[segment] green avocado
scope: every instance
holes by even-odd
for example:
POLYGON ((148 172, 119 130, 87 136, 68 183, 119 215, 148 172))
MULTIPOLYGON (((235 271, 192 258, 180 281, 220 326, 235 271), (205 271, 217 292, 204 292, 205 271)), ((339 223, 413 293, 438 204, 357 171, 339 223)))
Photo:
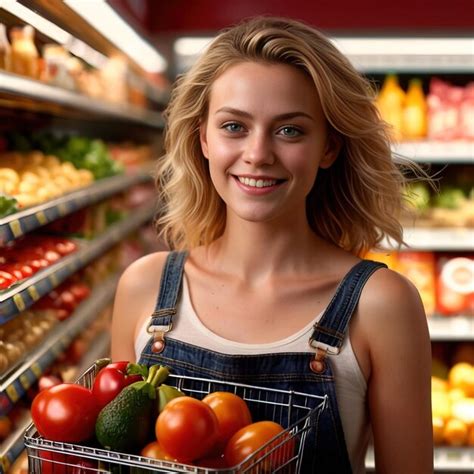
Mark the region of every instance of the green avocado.
POLYGON ((167 367, 157 366, 152 366, 146 381, 136 382, 124 388, 119 395, 102 409, 97 419, 95 429, 97 439, 104 448, 122 452, 134 452, 144 446, 149 439, 157 414, 156 391, 159 384, 166 379, 169 373, 167 367))

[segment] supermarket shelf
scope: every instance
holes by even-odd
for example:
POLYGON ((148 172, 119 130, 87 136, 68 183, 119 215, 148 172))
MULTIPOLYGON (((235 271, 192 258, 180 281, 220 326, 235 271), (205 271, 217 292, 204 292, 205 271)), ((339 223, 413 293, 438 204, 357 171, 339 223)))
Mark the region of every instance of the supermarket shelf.
POLYGON ((31 417, 27 411, 25 414, 19 421, 16 428, 3 443, 0 450, 0 474, 6 473, 10 467, 22 452, 24 448, 24 434, 27 428, 31 423, 31 417))
MULTIPOLYGON (((24 433, 31 422, 31 416, 27 413, 23 416, 16 428, 4 442, 0 451, 0 474, 6 473, 10 467, 22 452, 24 448, 24 433)), ((78 367, 77 372, 77 378, 91 366, 96 360, 107 356, 110 348, 110 333, 103 332, 93 340, 91 349, 86 355, 78 367)), ((103 301, 106 305, 112 300, 118 278, 111 278, 111 280, 105 283, 108 295, 103 301)), ((103 303, 96 300, 96 304, 99 303, 99 307, 95 306, 90 313, 95 315, 97 311, 100 311, 100 307, 103 303)), ((69 381, 65 379, 65 382, 73 382, 73 380, 69 381)), ((83 327, 88 325, 84 322, 83 327)), ((95 294, 91 297, 96 298, 95 294)))
POLYGON ((53 363, 61 352, 65 350, 76 336, 96 318, 98 313, 112 301, 116 288, 118 276, 116 275, 99 286, 77 309, 71 317, 55 326, 37 349, 30 354, 26 354, 24 363, 0 383, 0 416, 4 415, 10 411, 13 406, 39 378, 44 371, 53 363))
MULTIPOLYGON (((150 111, 129 105, 119 105, 97 100, 81 94, 56 87, 34 80, 11 73, 0 71, 0 96, 5 95, 9 97, 27 98, 32 99, 40 103, 44 103, 62 106, 97 116, 101 116, 121 121, 130 122, 158 129, 162 129, 164 124, 161 113, 150 111)), ((56 107, 53 110, 53 114, 62 116, 61 110, 56 107)))
POLYGON ((434 316, 427 319, 428 320, 431 341, 474 341, 474 317, 464 316, 442 317, 444 316, 434 316))
POLYGON ((124 176, 117 176, 100 180, 90 186, 72 192, 52 200, 26 209, 9 216, 0 219, 0 246, 19 237, 43 225, 47 224, 78 210, 125 190, 134 185, 152 180, 151 169, 148 165, 132 175, 124 176))
POLYGON ((335 37, 334 41, 337 47, 345 54, 356 68, 363 72, 380 73, 385 74, 389 71, 406 72, 422 72, 431 73, 435 72, 464 73, 474 72, 474 63, 472 59, 472 52, 474 45, 474 39, 467 37, 382 37, 335 37))
POLYGON ((11 289, 4 292, 0 295, 0 325, 30 306, 42 296, 48 293, 68 277, 101 255, 108 249, 119 242, 127 235, 145 223, 152 219, 155 212, 155 205, 136 209, 120 222, 112 226, 101 235, 75 252, 62 259, 57 263, 38 272, 32 277, 25 280, 11 289))
MULTIPOLYGON (((408 246, 408 248, 404 246, 399 250, 446 251, 472 251, 474 246, 474 228, 466 228, 462 227, 456 228, 414 228, 406 227, 404 230, 404 239, 408 246)), ((386 241, 382 244, 385 248, 392 249, 396 248, 390 242, 386 241)))
MULTIPOLYGON (((464 141, 454 141, 450 142, 434 141, 416 141, 412 142, 405 142, 395 146, 393 150, 395 154, 399 155, 403 158, 408 158, 421 163, 438 163, 442 164, 451 163, 474 163, 474 142, 464 141)), ((398 158, 395 155, 395 160, 398 158)))
MULTIPOLYGON (((118 55, 122 56, 125 53, 119 48, 113 42, 92 26, 89 22, 79 15, 64 2, 60 0, 18 0, 18 2, 55 24, 74 37, 65 42, 65 46, 75 55, 81 54, 72 46, 76 45, 79 46, 80 42, 84 42, 87 46, 100 53, 108 57, 118 55)), ((135 76, 135 81, 140 81, 145 87, 144 91, 146 96, 158 103, 165 105, 168 101, 167 94, 160 89, 154 82, 149 79, 148 74, 135 60, 134 56, 128 56, 128 63, 130 67, 129 74, 135 76)), ((88 55, 82 57, 87 63, 88 55)))
MULTIPOLYGON (((436 473, 441 472, 451 473, 466 472, 474 473, 474 448, 470 447, 445 447, 437 446, 434 450, 434 468, 436 473)), ((367 453, 366 460, 366 467, 369 472, 374 472, 375 467, 373 447, 370 446, 367 453)))

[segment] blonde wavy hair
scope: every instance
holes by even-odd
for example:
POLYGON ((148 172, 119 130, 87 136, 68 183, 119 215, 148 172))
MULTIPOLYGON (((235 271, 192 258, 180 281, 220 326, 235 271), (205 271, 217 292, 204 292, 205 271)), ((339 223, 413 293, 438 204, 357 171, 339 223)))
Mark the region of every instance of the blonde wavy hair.
POLYGON ((201 149, 199 134, 200 121, 207 115, 209 97, 213 82, 231 66, 237 63, 252 61, 274 64, 282 63, 294 66, 310 77, 314 83, 332 136, 341 146, 337 159, 331 167, 320 170, 306 201, 307 218, 312 229, 321 237, 359 256, 376 247, 386 237, 399 244, 403 243, 401 226, 398 219, 404 204, 404 172, 392 159, 390 133, 374 105, 375 94, 370 83, 353 67, 345 56, 320 32, 298 21, 271 17, 256 17, 226 30, 217 36, 188 72, 177 79, 165 115, 167 126, 165 133, 165 155, 159 160, 156 178, 162 209, 156 223, 160 233, 171 248, 179 250, 209 244, 223 233, 226 219, 225 206, 212 184, 207 163, 201 149))

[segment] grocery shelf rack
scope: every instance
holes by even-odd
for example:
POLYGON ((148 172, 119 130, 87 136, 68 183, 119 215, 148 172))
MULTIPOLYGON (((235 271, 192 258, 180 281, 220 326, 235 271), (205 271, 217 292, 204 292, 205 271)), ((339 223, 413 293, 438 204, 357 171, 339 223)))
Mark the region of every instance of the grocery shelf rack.
POLYGON ((403 142, 392 147, 395 154, 421 163, 458 164, 472 164, 474 161, 474 143, 471 141, 424 141, 403 142))
POLYGON ((152 180, 152 167, 148 165, 129 175, 121 175, 102 179, 95 182, 91 185, 71 192, 67 194, 40 204, 33 206, 6 217, 0 219, 0 245, 3 245, 39 227, 47 224, 78 210, 126 190, 132 186, 142 183, 148 182, 152 180))
POLYGON ((61 259, 57 263, 38 272, 32 276, 0 294, 0 325, 11 319, 30 306, 41 297, 48 293, 68 277, 101 255, 108 249, 121 241, 124 237, 152 219, 156 210, 155 205, 148 205, 134 210, 120 222, 111 226, 98 237, 86 244, 80 245, 77 251, 61 259))
POLYGON ((24 101, 25 97, 34 101, 37 109, 53 103, 55 107, 44 110, 54 115, 63 116, 62 111, 56 106, 61 106, 95 116, 99 116, 149 127, 156 129, 163 129, 164 123, 161 113, 144 109, 130 105, 119 105, 91 98, 82 94, 46 84, 39 81, 0 70, 0 93, 2 97, 6 95, 9 99, 9 105, 14 108, 31 108, 31 104, 24 101))
POLYGON ((3 443, 0 450, 0 474, 7 473, 10 467, 19 456, 24 448, 24 434, 26 430, 31 423, 31 418, 26 412, 19 421, 16 428, 3 443))
POLYGON ((474 341, 474 318, 471 316, 456 315, 455 317, 450 317, 436 316, 428 317, 428 322, 431 341, 474 341))
MULTIPOLYGON (((474 235, 474 228, 461 227, 447 228, 417 228, 405 227, 403 232, 404 238, 410 250, 426 250, 463 251, 469 251, 473 249, 474 235)), ((391 247, 387 243, 386 246, 391 247)))
MULTIPOLYGON (((23 360, 4 377, 0 379, 0 416, 6 415, 11 410, 13 406, 40 377, 45 371, 69 345, 75 337, 81 333, 97 316, 100 311, 112 302, 118 279, 118 275, 114 275, 94 290, 88 299, 81 303, 73 314, 67 319, 56 325, 45 338, 40 345, 24 356, 23 360)), ((88 357, 87 363, 91 365, 98 357, 94 356, 91 362, 88 357)), ((105 348, 102 344, 101 349, 105 348)))
MULTIPOLYGON (((474 448, 458 447, 445 447, 437 446, 434 450, 434 464, 435 472, 439 473, 446 472, 447 474, 462 473, 472 473, 474 464, 474 448)), ((369 472, 375 472, 374 453, 373 448, 369 447, 366 459, 366 467, 369 472)))

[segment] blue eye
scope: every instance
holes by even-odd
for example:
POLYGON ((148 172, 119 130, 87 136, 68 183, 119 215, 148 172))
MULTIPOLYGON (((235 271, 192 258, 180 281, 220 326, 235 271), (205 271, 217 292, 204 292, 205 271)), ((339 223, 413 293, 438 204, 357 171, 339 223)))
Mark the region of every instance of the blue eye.
POLYGON ((292 138, 300 136, 302 132, 298 129, 292 126, 286 126, 282 128, 277 132, 285 136, 286 137, 292 138))
POLYGON ((243 128, 240 124, 233 122, 232 122, 224 125, 223 128, 228 131, 234 133, 241 132, 243 128))

